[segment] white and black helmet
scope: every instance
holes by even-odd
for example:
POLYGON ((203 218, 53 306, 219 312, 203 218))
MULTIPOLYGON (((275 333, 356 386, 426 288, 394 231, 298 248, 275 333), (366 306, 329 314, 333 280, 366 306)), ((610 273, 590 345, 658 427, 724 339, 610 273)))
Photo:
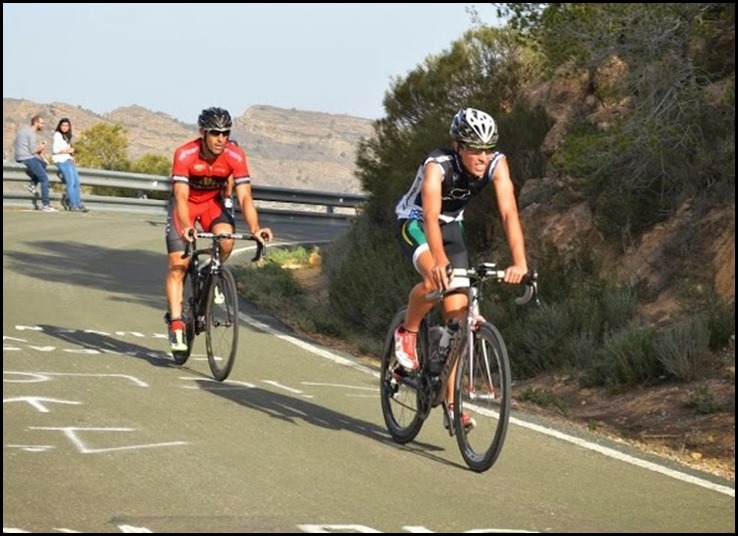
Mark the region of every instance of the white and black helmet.
POLYGON ((456 142, 462 145, 475 145, 484 146, 492 148, 496 145, 498 138, 498 133, 496 123, 490 115, 483 111, 472 108, 458 110, 453 119, 450 128, 450 134, 456 142))
POLYGON ((216 107, 209 107, 211 108, 204 109, 198 118, 198 126, 206 130, 227 130, 232 128, 232 119, 228 111, 222 108, 216 107))

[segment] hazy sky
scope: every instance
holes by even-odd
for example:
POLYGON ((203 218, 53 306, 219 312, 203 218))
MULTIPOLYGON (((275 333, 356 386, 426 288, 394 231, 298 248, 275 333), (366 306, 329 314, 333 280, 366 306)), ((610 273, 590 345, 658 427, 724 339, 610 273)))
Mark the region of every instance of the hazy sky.
POLYGON ((487 25, 496 21, 492 4, 170 4, 3 4, 3 96, 46 104, 57 101, 80 106, 99 114, 134 104, 193 124, 201 109, 213 105, 227 107, 236 117, 255 104, 358 116, 373 119, 384 116, 382 102, 393 78, 403 77, 430 55, 441 53, 474 24, 466 7, 473 6, 487 25))

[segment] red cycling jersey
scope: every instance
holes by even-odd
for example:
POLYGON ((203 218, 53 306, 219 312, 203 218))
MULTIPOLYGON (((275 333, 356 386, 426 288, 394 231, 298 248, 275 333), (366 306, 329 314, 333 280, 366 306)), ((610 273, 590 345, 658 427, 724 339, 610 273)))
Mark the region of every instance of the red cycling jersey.
POLYGON ((197 204, 209 201, 217 197, 224 188, 229 176, 233 175, 235 185, 251 182, 246 155, 242 148, 232 143, 226 144, 224 151, 211 162, 205 160, 201 157, 203 138, 198 138, 187 143, 176 149, 173 157, 172 178, 173 184, 178 183, 188 184, 190 188, 188 202, 197 204))

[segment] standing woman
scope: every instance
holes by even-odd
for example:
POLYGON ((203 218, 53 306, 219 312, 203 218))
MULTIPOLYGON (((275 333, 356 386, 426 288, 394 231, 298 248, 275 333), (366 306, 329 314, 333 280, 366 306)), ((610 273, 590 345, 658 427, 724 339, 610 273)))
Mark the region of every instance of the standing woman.
POLYGON ((67 118, 61 118, 56 128, 53 136, 52 151, 52 160, 56 165, 61 173, 66 185, 67 201, 67 208, 71 211, 89 212, 81 202, 81 187, 80 178, 73 157, 74 149, 71 145, 72 133, 71 121, 67 118))

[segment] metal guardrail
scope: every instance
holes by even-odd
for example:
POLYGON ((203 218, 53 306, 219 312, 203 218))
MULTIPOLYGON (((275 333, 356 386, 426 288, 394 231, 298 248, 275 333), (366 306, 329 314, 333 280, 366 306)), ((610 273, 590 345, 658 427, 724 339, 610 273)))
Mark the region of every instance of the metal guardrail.
MULTIPOLYGON (((260 214, 273 214, 292 219, 318 219, 322 221, 333 220, 344 222, 352 218, 365 202, 365 196, 360 194, 342 193, 253 185, 252 189, 254 200, 268 202, 260 204, 258 208, 260 214)), ((85 168, 78 168, 82 185, 117 188, 131 191, 131 197, 104 196, 85 194, 83 198, 85 205, 93 209, 140 211, 162 211, 166 209, 167 201, 149 198, 152 192, 169 192, 171 179, 167 176, 160 176, 85 168)), ((3 162, 3 206, 27 206, 31 204, 38 205, 38 198, 25 189, 29 179, 22 164, 3 162)), ((55 165, 49 165, 47 169, 51 184, 61 184, 57 181, 58 171, 55 165)), ((50 195, 51 199, 58 202, 62 200, 63 188, 51 188, 50 195)))

